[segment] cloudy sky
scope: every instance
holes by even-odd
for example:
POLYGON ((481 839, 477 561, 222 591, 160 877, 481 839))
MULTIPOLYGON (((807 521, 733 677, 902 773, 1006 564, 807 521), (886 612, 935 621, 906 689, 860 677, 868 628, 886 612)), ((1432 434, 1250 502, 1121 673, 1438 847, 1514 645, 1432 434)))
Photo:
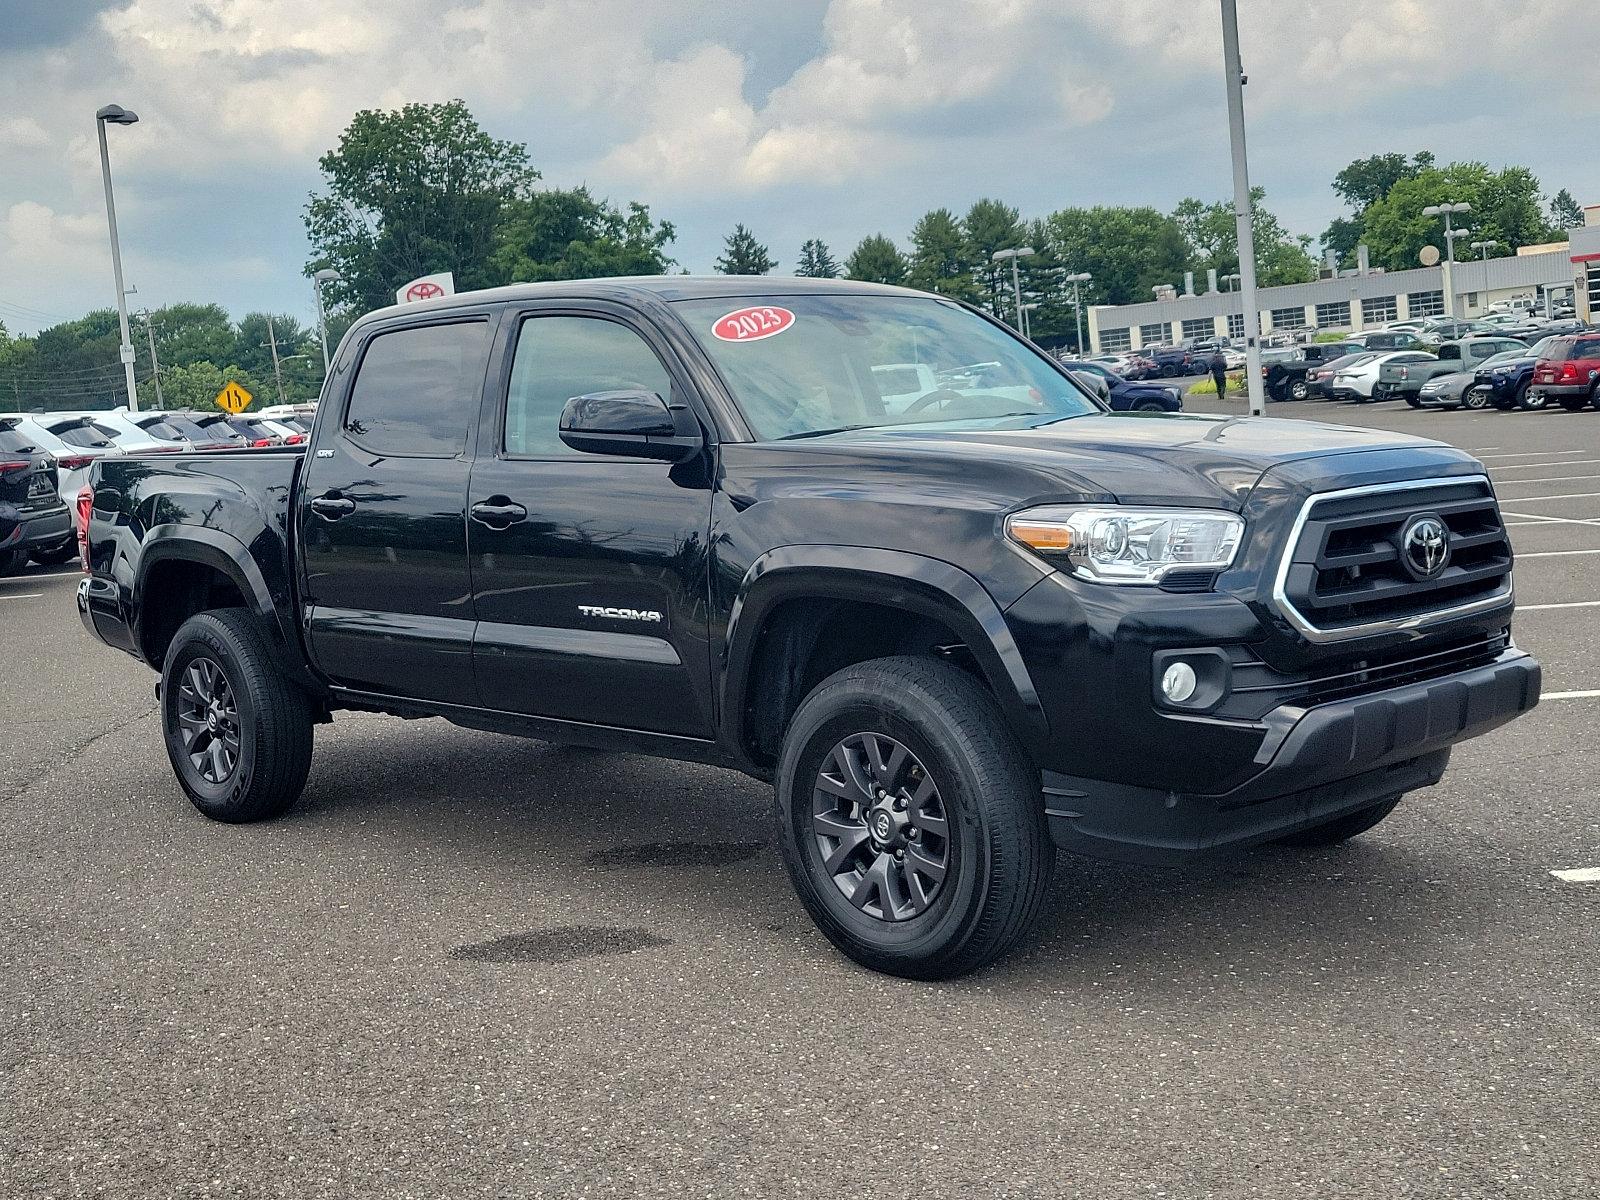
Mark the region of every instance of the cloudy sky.
MULTIPOLYGON (((1035 216, 1066 205, 1225 198, 1231 188, 1216 0, 0 0, 0 320, 24 332, 113 300, 92 112, 109 101, 138 110, 141 124, 111 131, 127 276, 150 306, 187 298, 310 315, 302 205, 319 180, 315 162, 358 108, 463 97, 493 135, 525 142, 549 185, 587 184, 617 201, 641 199, 680 230, 674 254, 689 270, 708 271, 734 221, 747 222, 789 271, 803 239, 820 235, 842 257, 861 235, 880 230, 902 240, 920 212, 995 195, 1035 216)), ((1551 191, 1567 186, 1581 202, 1600 202, 1600 158, 1588 149, 1600 115, 1600 55, 1564 51, 1593 37, 1596 0, 1240 0, 1253 178, 1293 230, 1316 235, 1340 209, 1327 181, 1348 160, 1376 152, 1430 148, 1441 158, 1527 164, 1551 191)))

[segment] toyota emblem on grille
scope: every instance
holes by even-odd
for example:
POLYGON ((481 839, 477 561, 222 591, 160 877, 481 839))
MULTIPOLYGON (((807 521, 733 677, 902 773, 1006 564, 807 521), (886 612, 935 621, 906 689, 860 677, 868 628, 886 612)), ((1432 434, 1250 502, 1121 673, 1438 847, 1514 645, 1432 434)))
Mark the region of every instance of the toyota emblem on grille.
POLYGON ((1429 580, 1437 577, 1448 564, 1450 555, 1449 532, 1442 518, 1433 514, 1419 514, 1410 520, 1403 531, 1401 539, 1402 556, 1409 571, 1419 580, 1429 580))

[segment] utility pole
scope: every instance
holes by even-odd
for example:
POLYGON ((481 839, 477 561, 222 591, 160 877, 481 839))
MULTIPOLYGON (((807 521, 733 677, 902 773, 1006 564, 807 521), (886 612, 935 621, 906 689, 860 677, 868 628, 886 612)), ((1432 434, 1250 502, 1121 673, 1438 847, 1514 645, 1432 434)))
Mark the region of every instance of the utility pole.
POLYGON ((281 374, 281 368, 277 348, 277 343, 272 318, 268 315, 267 320, 269 335, 269 342, 273 363, 276 386, 280 406, 286 403, 281 374))
POLYGON ((1246 352, 1246 377, 1250 416, 1260 416, 1266 413, 1260 354, 1260 311, 1258 306, 1253 223, 1253 206, 1248 173, 1242 88, 1245 82, 1240 53, 1237 23, 1237 0, 1220 0, 1234 187, 1234 201, 1239 255, 1246 352))
POLYGON ((96 113, 98 144, 101 163, 118 312, 120 337, 119 357, 124 369, 129 411, 138 412, 138 402, 134 366, 135 355, 130 336, 127 303, 124 287, 120 248, 106 135, 106 124, 131 125, 139 120, 136 114, 115 104, 102 106, 96 113))
POLYGON ((151 320, 152 314, 148 308, 144 308, 139 313, 144 325, 147 336, 152 372, 152 379, 154 383, 156 395, 156 406, 159 410, 164 408, 164 399, 159 372, 159 367, 151 320))

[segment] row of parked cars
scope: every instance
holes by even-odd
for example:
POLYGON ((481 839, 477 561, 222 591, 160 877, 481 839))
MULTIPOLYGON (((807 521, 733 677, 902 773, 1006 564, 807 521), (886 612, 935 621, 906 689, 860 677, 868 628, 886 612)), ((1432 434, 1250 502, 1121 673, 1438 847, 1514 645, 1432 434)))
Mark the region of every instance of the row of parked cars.
POLYGON ((1304 346, 1285 357, 1271 357, 1262 367, 1267 394, 1274 400, 1339 399, 1357 402, 1403 400, 1413 408, 1539 409, 1554 403, 1574 412, 1591 405, 1600 408, 1600 332, 1576 321, 1547 324, 1520 337, 1474 329, 1436 343, 1420 336, 1410 345, 1374 344, 1375 336, 1304 346))
POLYGON ((242 415, 163 410, 132 412, 127 410, 0 414, 0 576, 20 570, 30 559, 44 566, 68 561, 76 551, 76 497, 97 458, 130 454, 177 453, 216 449, 262 448, 303 442, 309 432, 314 405, 281 405, 242 415))

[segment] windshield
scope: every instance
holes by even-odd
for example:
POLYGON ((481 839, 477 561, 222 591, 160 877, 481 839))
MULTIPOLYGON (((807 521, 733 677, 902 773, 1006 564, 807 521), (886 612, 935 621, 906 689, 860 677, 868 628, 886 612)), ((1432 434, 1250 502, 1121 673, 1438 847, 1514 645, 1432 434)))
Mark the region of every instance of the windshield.
POLYGON ((728 299, 678 301, 674 306, 718 368, 758 438, 766 440, 811 436, 850 429, 902 425, 958 424, 971 430, 1015 427, 1103 411, 1083 390, 1011 334, 957 305, 926 297, 797 295, 750 306, 728 299))
POLYGON ((1487 368, 1517 361, 1527 356, 1527 350, 1507 350, 1494 355, 1484 361, 1482 367, 1487 368))

